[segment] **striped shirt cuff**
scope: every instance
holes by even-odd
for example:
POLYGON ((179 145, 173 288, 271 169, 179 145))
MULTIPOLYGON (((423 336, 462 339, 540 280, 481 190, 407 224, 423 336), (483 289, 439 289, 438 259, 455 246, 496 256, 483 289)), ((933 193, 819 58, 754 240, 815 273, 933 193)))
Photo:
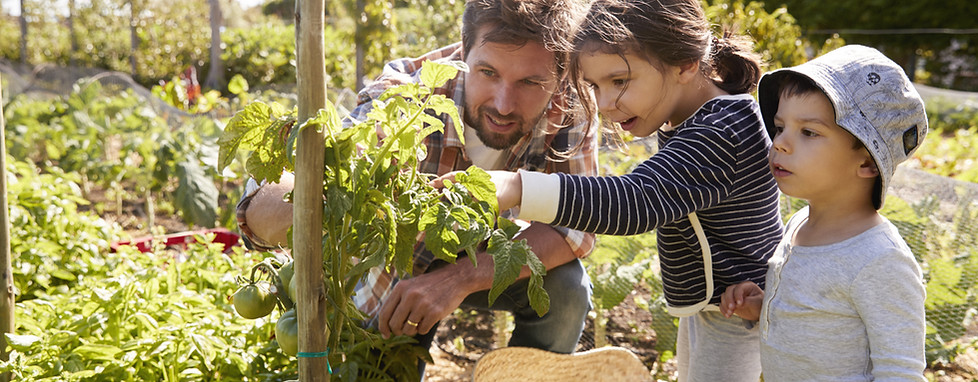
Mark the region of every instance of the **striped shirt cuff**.
POLYGON ((559 176, 555 174, 519 170, 522 186, 522 191, 519 219, 528 220, 550 223, 554 221, 556 217, 558 206, 558 202, 561 184, 559 176))

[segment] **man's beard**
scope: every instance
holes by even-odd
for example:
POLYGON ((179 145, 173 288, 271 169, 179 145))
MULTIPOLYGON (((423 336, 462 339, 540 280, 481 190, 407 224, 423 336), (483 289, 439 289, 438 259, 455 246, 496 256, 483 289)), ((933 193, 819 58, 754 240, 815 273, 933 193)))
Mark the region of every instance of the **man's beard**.
POLYGON ((504 117, 497 111, 486 106, 482 106, 476 111, 469 110, 466 105, 464 119, 465 124, 473 128, 476 132, 477 137, 482 141, 485 146, 497 150, 504 150, 512 147, 520 141, 526 135, 532 134, 532 130, 538 123, 545 113, 542 112, 530 121, 520 118, 515 121, 518 128, 507 134, 502 134, 493 132, 484 126, 485 116, 491 116, 494 120, 512 121, 511 117, 504 117))

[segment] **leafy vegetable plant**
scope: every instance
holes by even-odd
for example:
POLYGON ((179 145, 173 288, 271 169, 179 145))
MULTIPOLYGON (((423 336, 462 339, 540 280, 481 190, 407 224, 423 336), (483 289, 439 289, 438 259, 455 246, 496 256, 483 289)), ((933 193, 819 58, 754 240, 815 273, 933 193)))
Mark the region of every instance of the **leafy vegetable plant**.
POLYGON ((342 380, 403 380, 406 374, 416 373, 416 359, 427 351, 397 350, 413 340, 398 337, 385 342, 375 331, 361 328, 364 317, 351 302, 354 288, 372 268, 382 267, 404 277, 411 275, 413 254, 420 239, 437 259, 454 263, 462 252, 473 262, 480 245, 487 242, 486 251, 493 256, 495 276, 489 295, 490 303, 517 278, 523 266, 528 265, 531 271, 528 294, 533 308, 542 316, 549 308, 549 298, 541 286, 545 268, 523 240, 513 241, 520 228, 514 223, 498 216, 494 187, 487 173, 475 167, 470 168, 440 190, 429 186, 431 175, 417 172, 418 161, 426 155, 425 136, 444 131, 444 123, 434 115, 448 115, 460 130, 462 125, 454 102, 429 90, 455 77, 464 64, 447 65, 427 62, 421 71, 421 84, 407 84, 391 88, 374 102, 366 120, 343 124, 331 104, 313 118, 299 123, 295 114, 278 105, 254 102, 231 119, 220 141, 219 169, 228 166, 238 150, 251 150, 244 167, 258 181, 278 181, 283 170, 293 171, 293 154, 299 130, 312 128, 323 132, 325 138, 323 239, 323 267, 328 313, 330 360, 335 367, 342 380))

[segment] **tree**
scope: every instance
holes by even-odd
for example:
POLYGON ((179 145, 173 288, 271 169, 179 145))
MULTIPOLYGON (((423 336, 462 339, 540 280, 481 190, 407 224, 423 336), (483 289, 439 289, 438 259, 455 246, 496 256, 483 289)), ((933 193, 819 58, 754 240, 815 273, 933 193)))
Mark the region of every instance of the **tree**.
POLYGON ((204 85, 209 88, 218 89, 225 87, 224 68, 222 59, 221 34, 220 30, 223 24, 223 17, 221 7, 220 0, 209 0, 210 6, 210 27, 211 31, 210 52, 210 67, 204 85))
POLYGON ((130 19, 129 23, 130 37, 130 53, 129 57, 130 73, 134 75, 137 73, 137 55, 139 44, 139 38, 137 32, 137 28, 138 22, 137 18, 138 14, 137 5, 135 0, 131 0, 129 3, 130 7, 130 19))
POLYGON ((27 13, 26 0, 20 0, 20 9, 21 7, 20 20, 21 33, 20 54, 21 62, 25 64, 28 63, 27 48, 28 25, 27 20, 27 13))
POLYGON ((75 66, 75 57, 77 54, 79 48, 77 34, 74 25, 75 18, 77 13, 75 0, 69 0, 68 4, 69 12, 67 23, 69 30, 71 47, 70 47, 69 66, 75 66))

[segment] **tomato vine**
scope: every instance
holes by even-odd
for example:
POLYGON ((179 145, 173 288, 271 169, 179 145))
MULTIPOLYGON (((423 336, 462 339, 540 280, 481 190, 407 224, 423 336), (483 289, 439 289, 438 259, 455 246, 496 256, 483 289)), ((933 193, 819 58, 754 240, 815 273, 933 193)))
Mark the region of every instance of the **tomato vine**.
POLYGON ((418 161, 426 155, 425 137, 435 132, 443 132, 445 125, 439 115, 452 119, 458 130, 462 126, 456 106, 452 100, 430 91, 465 70, 464 63, 442 64, 427 61, 421 70, 421 84, 405 84, 391 88, 375 100, 365 120, 343 124, 331 104, 307 121, 296 121, 295 111, 287 112, 281 106, 256 102, 249 105, 230 120, 220 141, 219 169, 228 166, 238 150, 251 150, 245 164, 249 174, 258 181, 278 182, 282 171, 294 171, 293 154, 299 130, 313 128, 325 133, 323 244, 323 269, 326 285, 328 340, 333 365, 342 364, 344 356, 361 360, 334 368, 346 378, 371 378, 401 380, 405 373, 416 372, 416 359, 427 351, 397 350, 414 340, 400 338, 384 341, 375 330, 364 330, 361 325, 365 317, 351 302, 357 283, 373 268, 382 267, 403 276, 410 275, 415 245, 423 235, 425 247, 439 259, 454 263, 463 251, 473 263, 479 244, 488 242, 487 251, 494 259, 494 281, 489 294, 490 303, 515 280, 524 266, 531 268, 529 295, 532 307, 542 316, 549 308, 549 299, 541 283, 546 269, 523 240, 513 241, 520 228, 514 223, 498 216, 494 187, 487 173, 473 166, 440 189, 428 185, 432 175, 417 172, 418 161), (290 132, 284 141, 279 138, 284 130, 290 132))

